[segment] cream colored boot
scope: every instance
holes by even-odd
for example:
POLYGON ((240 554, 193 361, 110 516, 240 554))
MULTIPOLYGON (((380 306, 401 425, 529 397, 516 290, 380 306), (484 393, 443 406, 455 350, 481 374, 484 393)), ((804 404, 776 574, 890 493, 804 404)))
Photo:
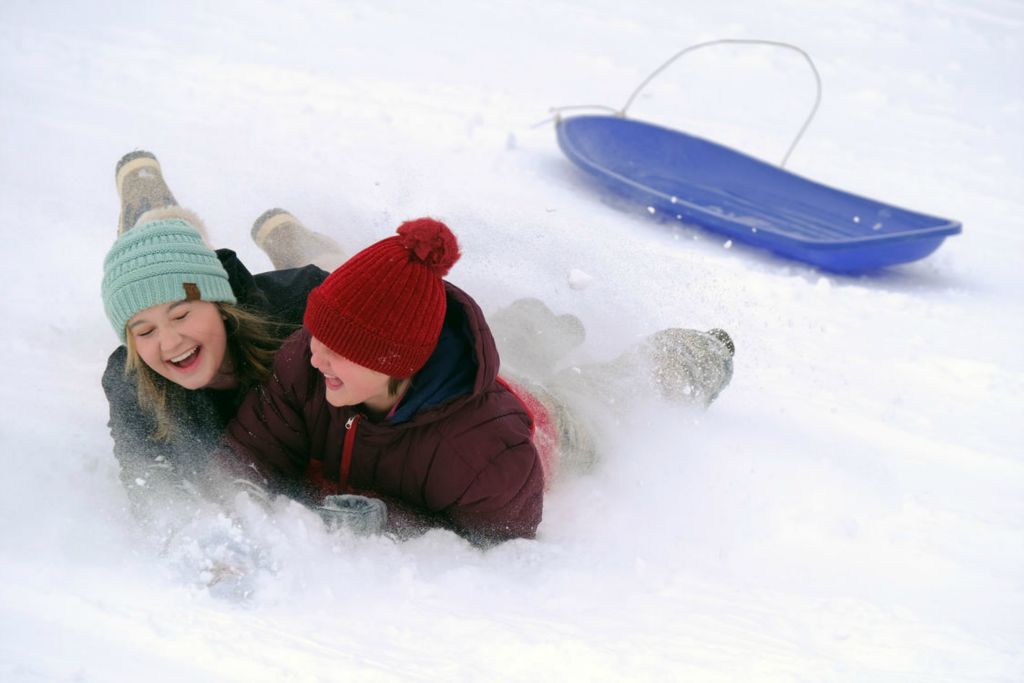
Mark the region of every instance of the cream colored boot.
POLYGON ((139 150, 123 156, 116 165, 115 180, 121 204, 121 209, 118 227, 118 235, 134 227, 142 214, 152 210, 172 206, 177 206, 177 202, 164 181, 159 163, 153 153, 139 150))
POLYGON ((255 221, 251 232, 253 240, 270 258, 276 270, 295 268, 313 264, 328 272, 332 272, 348 258, 335 240, 325 235, 309 230, 290 213, 280 208, 274 208, 265 212, 255 221))

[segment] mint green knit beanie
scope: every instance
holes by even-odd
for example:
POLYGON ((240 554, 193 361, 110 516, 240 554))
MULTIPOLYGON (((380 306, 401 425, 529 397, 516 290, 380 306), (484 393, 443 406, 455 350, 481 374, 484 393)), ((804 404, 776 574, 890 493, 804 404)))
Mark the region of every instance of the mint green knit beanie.
POLYGON ((175 218, 139 224, 118 237, 105 259, 102 294, 106 314, 123 344, 126 340, 126 326, 129 319, 138 312, 155 305, 197 297, 203 301, 237 303, 226 272, 215 252, 205 244, 199 232, 185 220, 175 218))

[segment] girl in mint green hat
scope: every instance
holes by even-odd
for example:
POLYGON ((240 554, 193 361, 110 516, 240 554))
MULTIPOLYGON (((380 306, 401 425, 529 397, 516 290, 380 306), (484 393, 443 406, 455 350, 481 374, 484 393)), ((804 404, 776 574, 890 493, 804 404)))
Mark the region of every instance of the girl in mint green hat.
MULTIPOLYGON (((268 379, 273 355, 285 336, 300 326, 308 294, 327 274, 314 264, 252 275, 230 249, 213 250, 205 242, 205 231, 197 215, 179 206, 165 184, 156 158, 146 151, 126 155, 117 165, 116 180, 122 206, 117 239, 105 258, 102 291, 105 312, 122 344, 110 357, 102 381, 110 406, 110 428, 123 482, 136 513, 154 523, 171 513, 176 498, 191 496, 224 427, 249 389, 268 379)), ((283 240, 293 247, 289 265, 309 264, 316 253, 329 268, 344 259, 335 242, 304 229, 291 215, 276 209, 261 216, 253 230, 260 240, 283 240)))

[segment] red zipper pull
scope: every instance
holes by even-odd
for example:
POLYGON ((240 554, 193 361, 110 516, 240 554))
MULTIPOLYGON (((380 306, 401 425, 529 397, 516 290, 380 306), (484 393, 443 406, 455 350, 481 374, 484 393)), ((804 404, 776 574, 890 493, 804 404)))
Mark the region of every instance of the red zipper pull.
POLYGON ((362 415, 356 414, 347 420, 345 426, 346 431, 343 443, 343 448, 339 474, 339 488, 344 491, 348 489, 348 480, 357 425, 362 415))

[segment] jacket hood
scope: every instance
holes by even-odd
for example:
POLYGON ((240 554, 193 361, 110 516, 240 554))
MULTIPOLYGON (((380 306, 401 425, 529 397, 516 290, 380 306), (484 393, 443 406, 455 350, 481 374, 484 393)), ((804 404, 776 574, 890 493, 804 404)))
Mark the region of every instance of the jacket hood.
POLYGON ((387 422, 396 425, 415 419, 417 423, 441 418, 451 410, 456 410, 464 401, 480 394, 496 380, 498 374, 499 360, 495 342, 481 310, 470 296, 450 283, 445 282, 448 305, 445 319, 437 345, 426 363, 414 376, 412 385, 387 422))

